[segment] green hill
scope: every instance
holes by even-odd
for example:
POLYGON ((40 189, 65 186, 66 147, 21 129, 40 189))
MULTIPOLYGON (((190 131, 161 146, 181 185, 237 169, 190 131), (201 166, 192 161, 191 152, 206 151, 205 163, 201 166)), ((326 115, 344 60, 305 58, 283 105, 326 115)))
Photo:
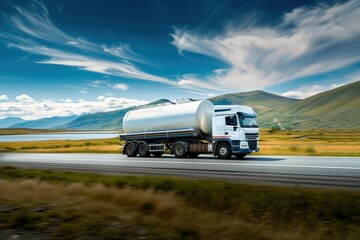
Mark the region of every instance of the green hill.
POLYGON ((358 81, 332 90, 331 90, 318 94, 295 103, 291 104, 286 107, 266 112, 259 117, 262 127, 273 127, 276 121, 281 123, 281 125, 288 129, 360 129, 360 81, 358 81))
POLYGON ((18 123, 11 126, 8 128, 20 128, 39 129, 57 129, 58 127, 63 125, 79 117, 75 115, 71 115, 73 116, 60 117, 42 118, 43 119, 31 120, 27 121, 18 123))
POLYGON ((243 92, 244 93, 227 94, 211 98, 208 100, 212 101, 214 105, 245 105, 252 106, 256 112, 260 115, 265 112, 274 109, 276 109, 290 105, 301 100, 284 97, 274 94, 258 90, 259 91, 243 92))

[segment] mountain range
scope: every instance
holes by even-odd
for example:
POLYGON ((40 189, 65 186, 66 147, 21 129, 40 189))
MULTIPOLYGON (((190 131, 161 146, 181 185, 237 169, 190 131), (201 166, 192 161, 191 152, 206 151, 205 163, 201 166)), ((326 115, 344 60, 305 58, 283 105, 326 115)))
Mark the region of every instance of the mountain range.
MULTIPOLYGON (((247 105, 252 106, 258 115, 258 123, 261 128, 312 129, 359 129, 360 121, 360 81, 359 81, 334 89, 324 92, 302 100, 289 98, 262 91, 255 91, 231 94, 226 94, 208 99, 216 105, 247 105)), ((66 129, 89 130, 118 130, 122 128, 122 120, 127 111, 134 109, 134 107, 123 109, 107 112, 102 112, 80 116, 58 117, 21 122, 10 127, 33 128, 49 128, 66 129)), ((161 99, 149 104, 154 105, 168 103, 173 103, 169 100, 165 99, 161 99)), ((0 127, 2 123, 4 119, 0 119, 0 127)))
POLYGON ((19 117, 8 117, 6 118, 0 119, 0 128, 7 128, 13 125, 20 123, 26 122, 27 121, 19 117))
POLYGON ((56 117, 38 119, 36 120, 31 120, 23 122, 18 123, 10 126, 12 128, 21 128, 40 129, 55 129, 62 128, 63 125, 74 120, 78 118, 80 116, 75 115, 71 115, 71 116, 62 117, 54 116, 56 117))
MULTIPOLYGON (((102 112, 91 114, 84 115, 80 117, 69 123, 62 126, 63 129, 70 129, 93 130, 117 130, 122 128, 122 122, 123 118, 128 111, 134 109, 134 107, 124 109, 106 112, 102 112)), ((160 99, 147 105, 155 105, 167 103, 172 101, 165 99, 160 99)))

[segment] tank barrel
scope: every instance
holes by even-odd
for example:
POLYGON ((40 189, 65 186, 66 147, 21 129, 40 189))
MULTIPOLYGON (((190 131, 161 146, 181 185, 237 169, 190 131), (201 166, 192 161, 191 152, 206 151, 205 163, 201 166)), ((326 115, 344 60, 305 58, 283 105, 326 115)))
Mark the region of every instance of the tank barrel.
POLYGON ((198 129, 205 134, 212 134, 212 124, 213 104, 207 100, 202 101, 197 101, 179 104, 140 109, 130 111, 124 116, 123 123, 124 132, 127 133, 146 132, 167 131, 185 129, 198 129))

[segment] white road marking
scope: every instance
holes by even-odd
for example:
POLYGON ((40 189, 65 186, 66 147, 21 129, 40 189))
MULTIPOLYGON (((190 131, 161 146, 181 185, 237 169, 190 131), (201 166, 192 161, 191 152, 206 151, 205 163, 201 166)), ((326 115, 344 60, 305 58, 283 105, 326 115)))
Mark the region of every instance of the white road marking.
MULTIPOLYGON (((225 166, 223 165, 232 166, 248 166, 271 167, 283 167, 302 168, 306 168, 329 169, 337 169, 356 170, 360 170, 360 167, 353 167, 335 166, 305 165, 301 165, 279 164, 264 164, 242 163, 237 163, 215 162, 197 162, 175 161, 165 161, 145 160, 117 160, 98 160, 102 162, 108 161, 106 162, 115 162, 138 163, 148 163, 171 164, 181 164, 204 165, 220 165, 225 166)), ((5 156, 2 160, 11 159, 18 159, 16 160, 31 159, 36 161, 34 162, 40 162, 38 160, 42 159, 43 160, 62 160, 58 158, 46 157, 41 158, 40 156, 30 157, 23 156, 19 157, 5 156)), ((87 161, 88 163, 95 160, 91 160, 82 158, 77 158, 73 161, 87 161)), ((75 164, 70 162, 66 163, 75 164)))

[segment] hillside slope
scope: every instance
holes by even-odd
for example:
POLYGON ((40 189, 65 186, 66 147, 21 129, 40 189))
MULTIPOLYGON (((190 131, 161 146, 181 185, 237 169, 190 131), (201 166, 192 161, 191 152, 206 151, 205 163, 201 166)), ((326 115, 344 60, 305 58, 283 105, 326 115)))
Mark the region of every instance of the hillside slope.
POLYGON ((284 97, 274 94, 262 91, 257 91, 246 92, 231 94, 227 94, 215 97, 208 99, 216 105, 245 105, 252 106, 256 112, 260 115, 265 112, 273 109, 277 109, 283 107, 288 106, 301 100, 284 97))
POLYGON ((341 87, 318 94, 290 105, 284 108, 264 113, 259 119, 262 124, 262 127, 269 127, 274 126, 274 119, 279 122, 286 128, 291 129, 360 129, 360 81, 359 81, 341 87))
POLYGON ((39 129, 56 129, 65 124, 79 117, 75 115, 71 115, 73 116, 60 117, 42 118, 43 119, 32 120, 12 125, 10 128, 20 128, 39 129))
POLYGON ((15 124, 21 123, 27 121, 19 117, 8 117, 6 118, 0 119, 0 128, 7 128, 15 124))

